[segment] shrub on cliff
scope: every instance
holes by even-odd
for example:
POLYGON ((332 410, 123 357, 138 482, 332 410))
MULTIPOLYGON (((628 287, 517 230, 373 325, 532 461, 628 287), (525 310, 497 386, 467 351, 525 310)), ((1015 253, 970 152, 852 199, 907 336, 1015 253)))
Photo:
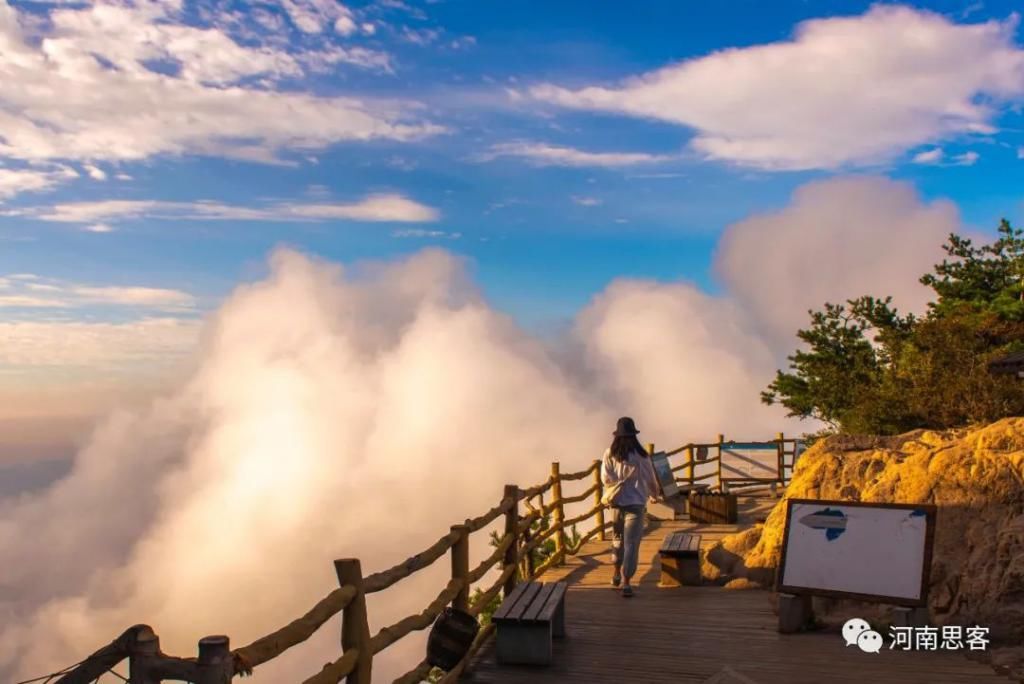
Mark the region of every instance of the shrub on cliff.
POLYGON ((947 428, 989 422, 1012 415, 1024 415, 1024 383, 1012 377, 991 375, 986 368, 990 359, 1024 347, 1024 232, 1002 221, 997 241, 977 248, 967 239, 952 234, 944 247, 949 257, 920 279, 922 283, 932 288, 936 295, 924 317, 901 316, 889 299, 865 296, 839 304, 826 303, 822 311, 811 311, 811 326, 796 333, 805 346, 789 357, 789 371, 778 371, 774 380, 761 397, 766 404, 781 403, 794 416, 819 420, 838 432, 890 435, 920 428, 947 428))

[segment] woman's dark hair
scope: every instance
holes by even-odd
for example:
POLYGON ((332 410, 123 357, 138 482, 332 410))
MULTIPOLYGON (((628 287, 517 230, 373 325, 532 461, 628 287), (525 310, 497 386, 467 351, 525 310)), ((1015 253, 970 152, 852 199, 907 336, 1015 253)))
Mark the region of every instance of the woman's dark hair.
POLYGON ((647 456, 647 452, 637 439, 635 435, 627 436, 615 436, 611 444, 610 451, 611 455, 621 461, 626 461, 630 452, 638 452, 640 455, 647 456))

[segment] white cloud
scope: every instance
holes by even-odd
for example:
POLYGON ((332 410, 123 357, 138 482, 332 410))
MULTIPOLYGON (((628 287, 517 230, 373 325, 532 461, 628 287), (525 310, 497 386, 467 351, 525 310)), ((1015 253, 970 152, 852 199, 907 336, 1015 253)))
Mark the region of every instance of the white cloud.
MULTIPOLYGON (((944 151, 940 148, 935 148, 918 153, 914 156, 912 161, 917 164, 942 165, 946 157, 944 151)), ((976 151, 968 151, 948 158, 944 165, 947 166, 970 166, 977 162, 980 156, 976 151)))
POLYGON ((672 158, 668 156, 634 152, 591 152, 568 147, 528 141, 518 141, 493 145, 488 152, 480 157, 484 160, 491 160, 498 157, 511 157, 523 159, 534 165, 543 166, 587 167, 620 167, 665 161, 672 158))
POLYGON ((150 200, 112 200, 58 204, 53 206, 17 210, 7 214, 27 216, 46 221, 105 225, 112 221, 144 218, 166 220, 215 220, 278 221, 282 222, 344 220, 376 222, 432 222, 438 220, 440 211, 395 193, 370 195, 358 201, 346 203, 281 203, 264 207, 251 207, 225 204, 211 201, 177 202, 150 200))
POLYGON ((942 15, 902 6, 876 5, 862 16, 816 19, 799 24, 791 41, 727 50, 673 64, 612 86, 598 85, 572 89, 543 83, 529 90, 534 98, 570 108, 605 111, 685 125, 696 130, 690 147, 709 158, 769 169, 829 168, 887 160, 909 148, 965 134, 991 133, 997 102, 1024 96, 1024 52, 1013 42, 1018 18, 974 24, 955 24, 942 15))
MULTIPOLYGON (((542 480, 553 458, 567 470, 587 466, 607 445, 615 417, 628 409, 650 441, 682 441, 710 430, 755 436, 778 430, 777 411, 760 406, 751 385, 771 364, 764 347, 743 337, 737 307, 723 306, 690 286, 628 281, 613 286, 581 315, 572 343, 597 375, 581 380, 561 367, 544 346, 487 306, 456 258, 428 250, 400 262, 364 268, 360 276, 286 252, 276 254, 268 279, 240 287, 208 323, 194 368, 172 393, 110 417, 77 456, 71 475, 45 492, 20 499, 0 516, 0 561, 6 569, 0 609, 17 619, 0 622, 0 678, 18 680, 95 650, 98 634, 115 634, 144 617, 160 631, 162 649, 169 653, 191 652, 197 634, 228 633, 239 646, 293 619, 334 587, 330 562, 342 552, 360 557, 367 572, 384 568, 434 540, 439 531, 494 504, 504 483, 542 480), (468 444, 488 444, 483 459, 451 458, 468 444), (677 391, 681 383, 717 388, 715 394, 677 391), (572 443, 575 453, 552 456, 551 444, 572 443), (277 586, 257 603, 247 599, 257 587, 277 586), (422 491, 451 492, 443 507, 422 491), (735 331, 731 338, 715 339, 708 328, 735 331), (324 506, 341 501, 337 516, 323 516, 324 506)), ((445 583, 446 565, 440 563, 369 599, 373 624, 388 625, 445 583)), ((281 658, 257 669, 253 682, 300 681, 338 653, 336 630, 325 628, 301 648, 302 658, 281 658)), ((418 633, 374 658, 376 676, 387 682, 421 659, 425 634, 418 633)), ((471 558, 489 553, 486 531, 472 538, 471 558)), ((140 348, 138 360, 156 358, 155 352, 140 348)), ((52 349, 54 341, 43 338, 34 345, 52 349)), ((134 349, 130 332, 119 348, 134 349)), ((106 359, 100 343, 87 347, 106 359)))
POLYGON ((1022 146, 1017 148, 1017 158, 1020 159, 1024 159, 1024 146, 1022 146))
POLYGON ((335 0, 278 0, 285 10, 294 26, 303 32, 315 34, 323 31, 328 25, 333 24, 339 34, 346 36, 350 33, 345 31, 352 22, 353 12, 348 8, 335 0))
POLYGON ((0 168, 0 201, 11 198, 21 193, 47 191, 70 177, 67 169, 49 170, 16 169, 0 168))
POLYGON ((95 376, 111 371, 139 373, 143 366, 156 365, 163 367, 193 352, 198 341, 200 323, 191 319, 152 317, 124 323, 72 321, 55 322, 37 321, 0 322, 0 337, 6 341, 0 350, 0 376, 31 374, 34 378, 47 369, 61 369, 66 373, 72 369, 86 370, 95 376))
POLYGON ((967 151, 967 152, 955 156, 952 160, 955 165, 968 166, 974 165, 980 157, 979 153, 972 151, 967 151))
POLYGON ((942 161, 944 157, 944 151, 940 148, 936 147, 928 150, 917 153, 913 158, 913 162, 919 164, 936 164, 942 161))
POLYGON ((4 296, 0 298, 0 308, 22 308, 33 307, 61 308, 84 307, 97 304, 166 310, 187 310, 195 307, 196 301, 194 296, 182 290, 136 286, 96 286, 37 276, 30 279, 9 275, 3 279, 7 286, 3 288, 4 296))
MULTIPOLYGON (((320 97, 294 88, 278 89, 279 78, 301 79, 306 71, 342 62, 382 69, 388 60, 372 50, 348 49, 319 41, 311 49, 286 52, 273 46, 240 44, 220 28, 185 25, 179 4, 127 0, 122 4, 52 7, 48 22, 30 21, 5 0, 0 1, 0 80, 5 86, 0 92, 0 156, 31 161, 58 159, 100 161, 139 160, 162 154, 206 154, 266 162, 278 161, 288 151, 307 153, 341 141, 384 139, 410 141, 443 131, 442 127, 419 119, 415 104, 371 101, 350 97, 320 97)), ((292 19, 311 31, 336 2, 286 2, 292 19)))
POLYGON ((406 26, 402 28, 401 35, 406 41, 422 47, 430 45, 438 40, 443 32, 439 29, 433 29, 429 28, 415 29, 406 26))
POLYGON ((89 177, 95 180, 102 181, 107 180, 107 175, 105 171, 94 165, 88 165, 87 163, 84 167, 89 177))
POLYGON ((582 206, 591 207, 600 205, 604 202, 599 198, 584 196, 572 196, 571 199, 575 204, 582 206))
POLYGON ((807 309, 820 309, 825 302, 840 303, 860 295, 892 296, 899 311, 921 313, 932 292, 917 280, 945 257, 942 246, 950 232, 963 232, 956 206, 945 200, 923 203, 911 185, 875 177, 852 177, 810 183, 800 187, 783 210, 752 216, 729 226, 720 239, 715 256, 715 272, 729 291, 746 307, 772 344, 781 349, 795 346, 795 330, 808 324, 807 309))
POLYGON ((401 238, 430 238, 459 239, 462 235, 458 232, 451 232, 436 230, 412 229, 405 229, 392 232, 392 237, 401 238))
POLYGON ((110 225, 105 223, 96 223, 81 227, 83 231, 97 233, 107 233, 114 232, 114 228, 110 225))

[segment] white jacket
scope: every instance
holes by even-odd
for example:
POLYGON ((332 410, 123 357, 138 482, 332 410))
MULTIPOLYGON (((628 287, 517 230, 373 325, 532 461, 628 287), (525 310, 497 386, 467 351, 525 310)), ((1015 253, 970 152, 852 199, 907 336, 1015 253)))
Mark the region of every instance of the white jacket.
POLYGON ((621 461, 611 455, 610 448, 604 452, 601 471, 602 481, 605 488, 615 488, 619 490, 612 495, 610 503, 616 506, 645 505, 649 499, 655 499, 660 493, 660 487, 650 458, 635 452, 631 453, 626 461, 621 461))

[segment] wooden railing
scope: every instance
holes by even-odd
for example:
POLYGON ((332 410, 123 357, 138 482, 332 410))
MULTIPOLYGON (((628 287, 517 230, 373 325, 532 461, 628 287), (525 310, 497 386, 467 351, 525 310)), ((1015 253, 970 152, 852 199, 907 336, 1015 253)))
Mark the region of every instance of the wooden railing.
MULTIPOLYGON (((154 684, 169 678, 202 684, 224 684, 237 675, 244 675, 308 639, 333 616, 342 613, 341 656, 304 680, 304 684, 335 684, 344 679, 350 684, 369 684, 375 656, 410 633, 428 628, 448 605, 476 616, 501 593, 508 595, 520 581, 537 578, 554 565, 561 564, 595 537, 603 541, 612 522, 605 520, 600 461, 594 461, 587 469, 561 474, 559 462, 552 463, 549 479, 528 489, 506 484, 502 500, 484 514, 454 526, 434 544, 389 569, 363 576, 360 559, 342 559, 334 561, 339 587, 315 604, 308 612, 274 632, 238 649, 230 650, 228 636, 218 635, 200 639, 197 658, 178 658, 161 653, 158 637, 148 625, 136 625, 59 678, 54 677, 56 684, 87 684, 128 658, 131 684, 154 684), (447 553, 451 557, 451 580, 425 608, 383 628, 371 637, 365 595, 387 590, 404 579, 436 562, 447 553), (504 517, 503 533, 494 540, 494 552, 470 569, 469 538, 504 517), (566 506, 591 500, 594 504, 587 511, 566 519, 566 506), (470 600, 470 592, 491 570, 498 570, 491 583, 470 600), (536 565, 534 552, 550 540, 554 540, 553 552, 536 565), (567 497, 562 484, 589 481, 591 486, 567 497), (570 536, 570 532, 592 518, 595 523, 586 532, 570 536), (534 523, 543 520, 551 523, 534 530, 534 523)), ((720 488, 722 449, 729 444, 721 434, 715 443, 689 443, 665 453, 670 457, 686 452, 686 460, 671 467, 681 485, 717 477, 720 488), (715 472, 697 477, 694 473, 696 465, 717 463, 715 472), (717 449, 715 456, 702 461, 694 458, 696 449, 717 449)), ((492 634, 493 624, 481 629, 464 659, 438 680, 447 684, 456 681, 480 645, 492 634)), ((415 684, 429 677, 431 666, 425 661, 395 680, 395 684, 415 684)), ((775 441, 778 445, 780 482, 786 482, 785 446, 797 442, 778 433, 775 441)))

